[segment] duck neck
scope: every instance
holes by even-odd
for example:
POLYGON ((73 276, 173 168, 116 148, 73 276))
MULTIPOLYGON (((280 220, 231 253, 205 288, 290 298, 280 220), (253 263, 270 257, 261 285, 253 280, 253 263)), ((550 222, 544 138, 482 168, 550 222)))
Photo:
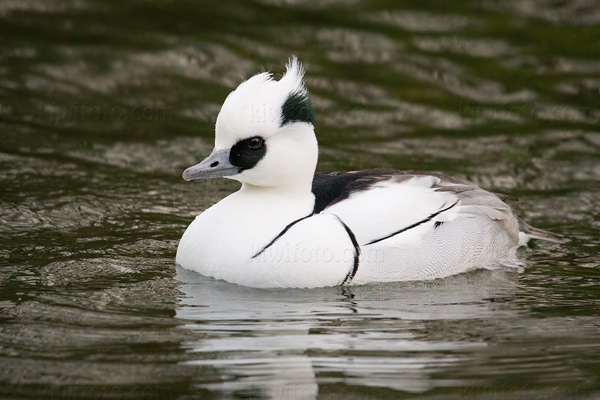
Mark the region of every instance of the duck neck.
POLYGON ((255 196, 264 198, 266 200, 272 198, 283 199, 283 201, 303 204, 310 203, 314 206, 314 196, 312 192, 312 178, 310 181, 306 180, 302 181, 296 181, 292 184, 283 186, 258 186, 247 183, 243 183, 239 193, 248 196, 255 196))

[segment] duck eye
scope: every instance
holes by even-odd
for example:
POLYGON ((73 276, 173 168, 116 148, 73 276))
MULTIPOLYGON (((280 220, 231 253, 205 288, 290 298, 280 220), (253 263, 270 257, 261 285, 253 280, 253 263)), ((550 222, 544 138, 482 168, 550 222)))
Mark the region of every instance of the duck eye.
POLYGON ((250 138, 247 143, 249 148, 254 150, 258 149, 262 147, 264 143, 264 141, 262 138, 258 137, 252 137, 254 138, 250 138))

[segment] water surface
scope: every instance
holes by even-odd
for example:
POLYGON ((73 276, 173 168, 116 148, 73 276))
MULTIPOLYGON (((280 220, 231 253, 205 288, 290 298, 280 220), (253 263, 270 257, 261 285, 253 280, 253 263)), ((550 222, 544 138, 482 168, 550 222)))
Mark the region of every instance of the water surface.
POLYGON ((0 124, 0 396, 12 398, 298 398, 559 399, 600 397, 600 193, 600 63, 599 59, 600 13, 596 1, 359 1, 148 1, 8 0, 0 4, 3 35, 0 124), (385 167, 443 172, 470 179, 488 189, 520 197, 515 210, 533 225, 565 234, 573 240, 567 244, 537 243, 519 253, 526 266, 521 270, 478 271, 442 280, 311 290, 254 290, 216 281, 175 267, 174 256, 179 238, 194 216, 238 187, 234 182, 220 180, 185 183, 179 174, 211 151, 216 113, 229 91, 262 68, 281 73, 289 55, 298 53, 308 69, 307 83, 315 106, 321 171, 385 167))

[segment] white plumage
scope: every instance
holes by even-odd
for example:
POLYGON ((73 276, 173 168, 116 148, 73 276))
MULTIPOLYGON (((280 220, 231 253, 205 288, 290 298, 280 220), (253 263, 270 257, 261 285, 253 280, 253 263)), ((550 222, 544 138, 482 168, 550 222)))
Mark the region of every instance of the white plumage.
POLYGON ((411 171, 376 170, 314 175, 318 154, 310 100, 302 79, 304 72, 299 62, 292 58, 283 77, 277 82, 267 73, 261 73, 244 82, 227 97, 217 119, 215 149, 208 158, 183 172, 185 180, 224 176, 242 182, 242 188, 199 215, 186 230, 179 245, 176 260, 181 266, 218 279, 252 287, 315 287, 404 280, 419 280, 440 278, 478 268, 492 268, 504 265, 518 265, 515 250, 531 237, 559 241, 558 235, 533 228, 518 219, 500 196, 486 191, 469 182, 454 178, 411 171))

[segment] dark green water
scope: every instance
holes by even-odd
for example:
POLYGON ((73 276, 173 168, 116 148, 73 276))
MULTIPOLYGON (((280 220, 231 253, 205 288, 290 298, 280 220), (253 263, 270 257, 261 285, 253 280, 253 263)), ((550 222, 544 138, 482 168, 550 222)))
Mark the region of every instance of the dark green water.
POLYGON ((277 1, 150 1, 8 0, 0 2, 0 29, 2 33, 0 165, 0 398, 144 399, 247 398, 391 399, 420 397, 430 399, 600 399, 600 7, 596 0, 450 1, 277 1), (225 180, 185 183, 179 175, 212 149, 214 120, 226 95, 242 80, 264 68, 280 73, 290 54, 298 54, 308 69, 307 83, 316 109, 321 171, 384 167, 438 171, 468 178, 491 190, 518 196, 517 212, 535 226, 559 232, 573 239, 566 245, 539 243, 521 252, 525 269, 476 272, 437 281, 316 290, 254 290, 211 280, 174 267, 177 242, 194 216, 235 189, 237 184, 225 180))

